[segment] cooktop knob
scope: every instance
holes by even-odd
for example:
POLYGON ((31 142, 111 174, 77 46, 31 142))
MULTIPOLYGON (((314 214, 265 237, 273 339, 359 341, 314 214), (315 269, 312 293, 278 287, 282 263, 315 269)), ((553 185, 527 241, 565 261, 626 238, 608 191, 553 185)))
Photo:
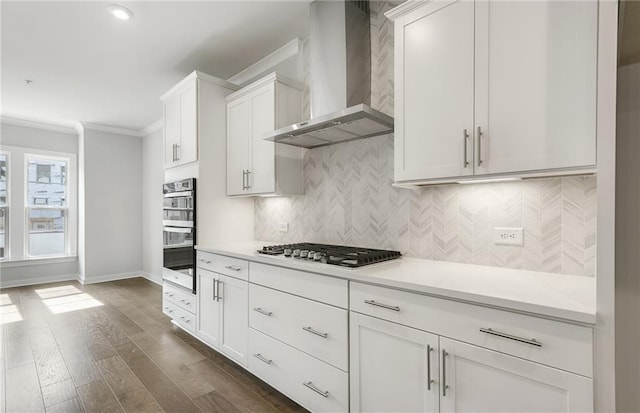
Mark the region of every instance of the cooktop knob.
POLYGON ((284 256, 290 257, 292 254, 292 249, 288 248, 285 248, 284 251, 284 256))
POLYGON ((324 255, 320 252, 316 252, 313 257, 314 261, 321 261, 321 260, 323 256, 324 255))
POLYGON ((301 250, 300 254, 300 258, 307 258, 309 253, 309 251, 307 250, 301 250))
POLYGON ((293 257, 300 257, 301 251, 300 249, 294 249, 293 252, 293 257))

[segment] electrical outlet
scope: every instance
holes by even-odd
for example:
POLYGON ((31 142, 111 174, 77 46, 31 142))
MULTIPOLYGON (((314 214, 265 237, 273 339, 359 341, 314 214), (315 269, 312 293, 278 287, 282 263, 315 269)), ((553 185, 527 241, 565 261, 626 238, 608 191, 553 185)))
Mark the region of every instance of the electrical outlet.
POLYGON ((514 228, 496 227, 494 230, 494 244, 501 245, 510 245, 523 246, 523 228, 514 228))
POLYGON ((289 226, 289 224, 290 223, 282 221, 284 222, 279 222, 279 231, 284 233, 288 232, 289 226))

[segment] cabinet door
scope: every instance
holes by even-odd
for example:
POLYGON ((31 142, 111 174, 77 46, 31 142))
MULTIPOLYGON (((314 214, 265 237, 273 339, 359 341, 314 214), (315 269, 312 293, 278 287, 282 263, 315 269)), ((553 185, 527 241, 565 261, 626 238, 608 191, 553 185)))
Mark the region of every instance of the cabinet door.
POLYGON ((438 376, 438 336, 425 332, 356 313, 350 312, 350 378, 351 412, 438 412, 439 407, 438 400, 439 395, 438 376))
POLYGON ((440 406, 442 412, 593 412, 593 381, 587 378, 511 356, 446 338, 440 337, 441 381, 442 385, 440 406))
POLYGON ((431 2, 397 20, 395 24, 396 45, 395 52, 396 81, 395 94, 395 181, 434 179, 473 174, 472 149, 474 66, 474 2, 468 1, 450 2, 431 2))
POLYGON ((214 348, 219 348, 220 326, 220 302, 216 300, 216 295, 217 289, 216 282, 220 276, 214 273, 199 268, 197 269, 198 277, 197 293, 198 297, 198 309, 197 336, 214 348))
POLYGON ((230 277, 226 276, 220 276, 220 283, 219 292, 221 307, 221 318, 220 349, 226 355, 244 366, 247 366, 248 328, 248 282, 230 277))
POLYGON ((275 192, 275 144, 270 141, 266 141, 262 138, 266 133, 275 130, 275 87, 274 82, 270 84, 249 96, 251 111, 251 165, 249 177, 249 192, 254 194, 267 193, 275 192))
POLYGON ((191 162, 197 161, 198 157, 198 130, 197 107, 197 88, 195 82, 180 92, 180 140, 178 150, 178 164, 185 164, 191 162))
POLYGON ((250 120, 249 101, 244 97, 227 104, 227 195, 239 195, 246 194, 245 185, 245 176, 244 172, 249 168, 250 137, 250 120))
MULTIPOLYGON (((482 140, 476 141, 476 174, 499 173, 593 166, 596 162, 596 85, 598 1, 544 1, 476 1, 476 125, 482 129, 482 140)), ((476 140, 481 137, 475 128, 476 140)))
POLYGON ((176 147, 179 143, 180 131, 180 101, 179 96, 174 95, 167 98, 164 103, 164 156, 164 167, 170 167, 175 165, 177 161, 177 151, 176 147))

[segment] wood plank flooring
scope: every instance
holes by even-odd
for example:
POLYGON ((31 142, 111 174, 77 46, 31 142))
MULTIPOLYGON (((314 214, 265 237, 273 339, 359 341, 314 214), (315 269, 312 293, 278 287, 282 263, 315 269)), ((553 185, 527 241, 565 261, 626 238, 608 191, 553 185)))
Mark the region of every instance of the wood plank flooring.
POLYGON ((76 282, 64 282, 0 290, 0 412, 186 412, 286 412, 305 412, 303 408, 245 370, 172 324, 161 311, 162 287, 140 278, 83 286, 76 282))

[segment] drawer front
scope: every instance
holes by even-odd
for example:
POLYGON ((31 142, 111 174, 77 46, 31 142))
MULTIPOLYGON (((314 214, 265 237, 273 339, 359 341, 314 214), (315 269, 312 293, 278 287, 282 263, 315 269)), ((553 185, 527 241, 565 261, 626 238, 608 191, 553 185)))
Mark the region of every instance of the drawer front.
POLYGON ((249 290, 249 325, 262 332, 345 371, 348 371, 348 311, 257 285, 251 284, 249 290))
POLYGON ((243 280, 248 280, 248 262, 244 260, 206 252, 198 251, 197 254, 197 266, 217 273, 227 275, 231 277, 243 280))
POLYGON ((249 356, 248 367, 251 372, 279 390, 309 410, 315 412, 347 412, 349 408, 348 401, 348 374, 253 329, 249 330, 249 356))
POLYGON ((444 336, 590 377, 593 377, 593 328, 586 327, 469 304, 376 286, 352 282, 350 288, 351 310, 444 336))
POLYGON ((167 300, 163 298, 163 312, 172 319, 176 322, 184 329, 194 334, 195 334, 195 329, 196 319, 195 314, 189 312, 167 300))
POLYGON ((332 305, 343 308, 348 308, 348 281, 336 278, 291 269, 251 262, 250 265, 251 270, 250 279, 252 283, 261 285, 332 305))
POLYGON ((183 290, 176 287, 167 283, 163 283, 163 299, 164 299, 182 308, 191 313, 195 314, 196 306, 196 296, 189 291, 183 290))

